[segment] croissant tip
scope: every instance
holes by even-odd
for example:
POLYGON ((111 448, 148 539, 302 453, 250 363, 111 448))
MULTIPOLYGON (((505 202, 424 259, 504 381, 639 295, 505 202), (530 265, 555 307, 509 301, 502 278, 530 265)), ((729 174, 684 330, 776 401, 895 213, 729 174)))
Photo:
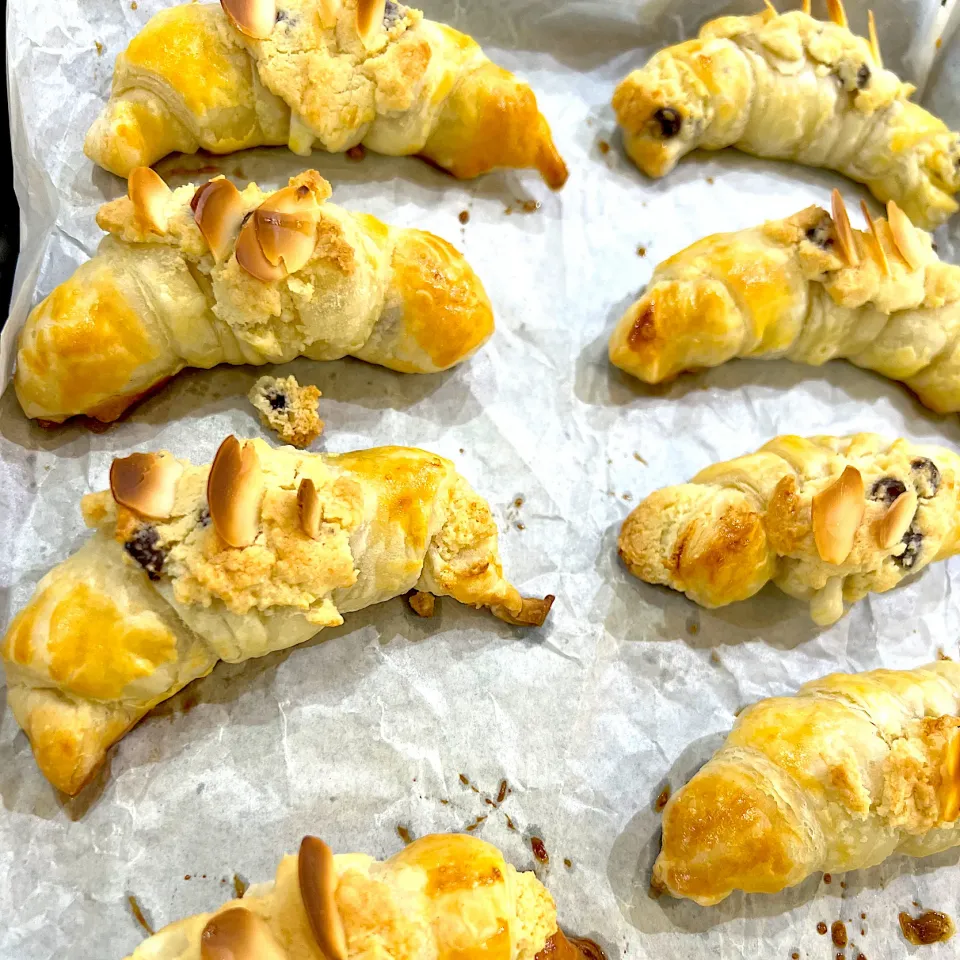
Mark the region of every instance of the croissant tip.
POLYGON ((168 223, 166 204, 172 192, 162 178, 151 167, 141 166, 133 169, 128 178, 128 195, 139 218, 153 231, 161 234, 166 231, 168 223))
POLYGON ((834 221, 836 237, 843 258, 851 266, 859 266, 859 255, 857 251, 856 238, 851 227, 845 203, 838 189, 833 189, 831 196, 832 217, 834 221))
POLYGON ((865 511, 865 490, 862 476, 855 466, 848 465, 838 479, 812 498, 812 521, 814 540, 818 554, 824 562, 837 565, 842 564, 848 557, 853 547, 856 534, 865 511))
POLYGON ((313 836, 305 836, 301 843, 298 859, 298 877, 301 899, 315 940, 326 960, 347 960, 346 940, 343 925, 335 899, 335 894, 338 883, 333 853, 323 841, 313 836))
POLYGON ((234 907, 214 915, 205 925, 200 938, 200 960, 222 960, 227 957, 237 960, 283 960, 285 955, 274 938, 265 920, 244 907, 234 907))
POLYGON ((275 26, 277 13, 275 0, 220 0, 222 9, 232 24, 242 33, 252 39, 263 40, 269 38, 275 26))
POLYGON ((182 465, 169 453, 134 453, 122 458, 115 459, 111 465, 109 476, 111 494, 116 503, 125 507, 144 519, 162 520, 170 517, 173 511, 177 483, 182 472, 182 465))
POLYGON ((260 504, 264 486, 262 472, 256 449, 250 441, 242 443, 231 434, 221 444, 215 456, 208 475, 207 492, 208 507, 215 530, 222 540, 231 547, 242 548, 253 543, 259 532, 260 504))
POLYGON ((491 608, 495 616, 502 620, 515 626, 539 627, 543 625, 555 600, 555 595, 548 595, 543 598, 521 598, 521 607, 519 612, 512 613, 504 607, 499 605, 491 608))

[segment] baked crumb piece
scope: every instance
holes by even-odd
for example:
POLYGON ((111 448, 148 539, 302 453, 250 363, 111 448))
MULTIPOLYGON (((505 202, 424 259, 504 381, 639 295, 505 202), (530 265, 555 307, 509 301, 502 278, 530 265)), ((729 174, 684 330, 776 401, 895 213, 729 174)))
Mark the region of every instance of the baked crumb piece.
POLYGON ((408 597, 408 601, 410 606, 417 615, 423 618, 432 618, 435 614, 435 596, 429 593, 418 591, 413 591, 408 597))
POLYGON ((277 433, 281 440, 299 448, 307 448, 322 432, 325 423, 318 417, 318 402, 322 395, 319 389, 313 385, 301 386, 292 375, 285 378, 263 376, 256 382, 248 395, 248 399, 257 410, 264 425, 277 433))

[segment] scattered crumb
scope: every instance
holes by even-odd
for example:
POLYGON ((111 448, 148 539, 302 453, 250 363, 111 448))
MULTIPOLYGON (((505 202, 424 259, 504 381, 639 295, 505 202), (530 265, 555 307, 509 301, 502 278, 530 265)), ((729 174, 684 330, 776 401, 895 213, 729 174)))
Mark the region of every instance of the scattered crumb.
POLYGON ((632 501, 633 497, 631 493, 627 492, 622 495, 622 499, 625 501, 632 501))
POLYGON ((538 862, 545 865, 549 863, 549 855, 546 849, 542 838, 535 836, 531 836, 530 841, 532 851, 535 858, 538 862))
POLYGON ((130 9, 134 11, 138 10, 138 5, 137 0, 133 0, 130 4, 130 9))
POLYGON ((816 928, 819 935, 824 935, 828 932, 828 927, 826 923, 822 921, 819 921, 816 928))
POLYGON ((99 41, 95 41, 95 45, 97 52, 98 56, 102 56, 104 49, 104 45, 99 41))
POLYGON ((610 150, 610 145, 607 141, 603 140, 598 140, 598 147, 601 154, 606 155, 610 150))
POLYGON ((235 873, 233 876, 233 885, 235 894, 237 899, 243 898, 249 886, 249 882, 243 877, 235 873))
POLYGON ((153 935, 155 931, 144 915, 142 907, 136 896, 131 894, 127 896, 129 904, 134 917, 141 927, 146 930, 149 935, 153 935))
POLYGON ((712 650, 710 657, 710 662, 716 665, 720 665, 721 661, 719 655, 716 650, 712 650))
POLYGON ((714 177, 711 176, 706 178, 706 182, 711 185, 714 184, 714 177))
POLYGON ((447 799, 440 799, 441 806, 442 805, 449 805, 450 801, 447 799))
POLYGON ((832 884, 832 875, 829 873, 823 873, 823 882, 826 884, 832 884))
POLYGON ((845 881, 841 881, 840 884, 841 889, 846 889, 847 887, 847 885, 845 881))
POLYGON ((699 633, 700 627, 699 623, 695 620, 690 619, 687 623, 686 626, 687 631, 691 636, 695 636, 699 633))
POLYGON ((464 209, 459 213, 458 218, 461 224, 465 225, 469 222, 470 218, 470 214, 468 210, 464 209))
POLYGON ((275 431, 284 442, 300 448, 306 448, 321 434, 324 424, 317 412, 318 402, 322 394, 314 385, 301 386, 293 376, 282 378, 263 376, 255 384, 247 396, 251 403, 258 411, 263 425, 275 431))
POLYGON ((487 819, 488 815, 480 815, 476 817, 474 822, 464 828, 466 832, 473 832, 487 819))
POLYGON ((831 935, 834 945, 842 948, 847 946, 848 940, 847 931, 845 925, 842 921, 838 920, 833 922, 831 926, 831 935))
POLYGON ((184 876, 184 880, 187 881, 188 881, 191 879, 191 875, 189 874, 185 874, 184 876))
POLYGON ((507 826, 509 830, 516 832, 517 828, 513 820, 508 814, 504 814, 507 826))
POLYGON ((636 251, 638 256, 645 257, 647 252, 647 247, 643 245, 639 245, 636 251))
POLYGON ((952 658, 944 652, 942 648, 938 648, 937 655, 937 659, 940 660, 951 661, 952 658))
POLYGON ((517 522, 516 524, 516 528, 521 531, 525 529, 525 525, 521 522, 517 522))
POLYGON ((530 200, 532 199, 524 200, 516 199, 513 204, 506 206, 504 211, 506 215, 510 215, 516 210, 527 214, 535 212, 540 209, 541 205, 540 201, 530 200))
POLYGON ((459 448, 459 452, 461 455, 465 453, 465 449, 463 448, 459 448))
POLYGON ((525 499, 521 496, 517 496, 514 501, 514 506, 518 508, 522 507, 525 499))
POLYGON ((573 865, 572 862, 573 861, 569 858, 564 858, 563 861, 564 865, 567 869, 571 869, 573 865))
POLYGON ((414 839, 407 827, 398 824, 396 827, 397 834, 404 843, 406 845, 410 845, 414 839))
POLYGON ((636 460, 646 466, 648 463, 638 452, 634 452, 633 456, 635 460, 636 460))
POLYGON ((940 37, 938 37, 936 41, 935 46, 938 51, 942 46, 942 41, 943 39, 941 35, 940 37))
POLYGON ((366 155, 366 148, 361 144, 357 144, 346 151, 346 155, 349 160, 357 162, 362 161, 366 155))
POLYGON ((429 593, 418 591, 413 591, 408 598, 409 605, 417 615, 423 618, 429 618, 435 616, 435 596, 429 593))

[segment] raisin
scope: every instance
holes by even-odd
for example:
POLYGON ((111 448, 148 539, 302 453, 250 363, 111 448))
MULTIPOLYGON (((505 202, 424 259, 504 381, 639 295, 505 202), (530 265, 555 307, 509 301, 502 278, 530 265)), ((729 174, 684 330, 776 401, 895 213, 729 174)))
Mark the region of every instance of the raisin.
POLYGON ((906 485, 901 481, 892 477, 884 477, 876 480, 869 492, 869 499, 876 501, 881 501, 887 504, 891 504, 902 494, 906 491, 906 485))
POLYGON ((124 549, 144 570, 152 581, 159 580, 165 558, 165 552, 158 548, 159 534, 154 526, 144 525, 137 528, 132 538, 124 544, 124 549))
POLYGON ((895 564, 903 570, 909 570, 914 567, 922 549, 924 537, 913 522, 901 541, 905 546, 904 551, 899 555, 892 558, 895 564))
POLYGON ((940 472, 935 463, 926 457, 915 458, 911 463, 911 469, 916 490, 919 497, 926 499, 932 498, 937 494, 941 480, 940 472))
POLYGON ((831 234, 830 229, 830 223, 826 220, 807 230, 805 235, 807 240, 824 250, 830 248, 834 243, 834 239, 831 234))
POLYGON ((286 408, 287 400, 285 394, 278 392, 273 392, 267 395, 267 399, 272 409, 277 410, 282 410, 286 408))
POLYGON ((682 124, 682 118, 679 112, 675 109, 667 107, 658 109, 653 115, 653 119, 659 124, 662 137, 666 139, 672 138, 680 132, 682 124))
POLYGON ((872 74, 869 68, 866 64, 862 64, 858 70, 857 75, 857 85, 858 89, 862 90, 866 88, 870 82, 872 74))
POLYGON ((199 526, 204 527, 208 526, 210 522, 210 513, 208 507, 204 506, 199 510, 197 522, 199 526))

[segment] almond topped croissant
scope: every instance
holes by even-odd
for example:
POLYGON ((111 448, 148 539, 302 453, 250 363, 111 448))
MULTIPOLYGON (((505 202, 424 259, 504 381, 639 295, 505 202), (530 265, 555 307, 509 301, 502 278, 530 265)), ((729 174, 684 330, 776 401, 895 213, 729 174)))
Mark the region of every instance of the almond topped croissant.
POLYGON ((269 195, 252 183, 242 191, 220 176, 197 188, 190 185, 171 191, 153 170, 138 167, 129 178, 128 197, 106 203, 97 214, 98 225, 109 232, 94 256, 31 311, 20 336, 15 383, 17 396, 27 416, 57 423, 79 413, 108 422, 186 367, 209 368, 221 363, 277 364, 301 356, 324 361, 349 355, 402 372, 429 373, 447 369, 468 357, 493 333, 491 305, 480 281, 459 252, 441 238, 419 230, 390 227, 370 215, 351 213, 327 202, 331 186, 313 170, 291 178, 288 186, 269 195))
POLYGON ((76 554, 49 572, 11 625, 0 650, 5 663, 9 705, 30 740, 40 770, 60 790, 75 795, 103 762, 108 748, 155 706, 198 677, 208 674, 219 659, 239 662, 302 643, 324 628, 343 624, 343 615, 414 590, 489 609, 509 624, 541 626, 554 598, 526 599, 503 577, 491 509, 445 459, 415 448, 387 447, 337 455, 308 454, 290 447, 274 449, 258 439, 242 443, 232 436, 223 442, 211 466, 196 467, 167 453, 136 453, 112 463, 110 490, 85 496, 82 505, 85 522, 99 531, 76 554))
POLYGON ((770 580, 789 595, 809 602, 812 619, 824 626, 841 618, 846 606, 873 592, 885 592, 930 563, 960 553, 960 457, 950 450, 864 433, 846 437, 777 437, 752 454, 708 467, 687 483, 655 491, 632 511, 621 528, 618 551, 632 574, 649 583, 668 585, 705 607, 718 607, 753 596, 770 580))
POLYGON ((707 236, 658 265, 643 295, 628 308, 610 337, 610 362, 647 383, 660 383, 686 371, 716 366, 734 358, 785 359, 816 366, 840 358, 906 384, 926 406, 940 413, 960 411, 960 266, 940 261, 928 233, 914 227, 892 200, 888 205, 888 219, 873 219, 863 205, 868 231, 852 230, 842 197, 834 190, 831 215, 815 205, 787 218, 742 231, 707 236))
POLYGON ((213 912, 197 915, 168 925, 144 941, 127 960, 358 960, 362 957, 402 958, 406 960, 521 960, 570 960, 579 955, 557 926, 555 903, 534 873, 517 871, 491 844, 464 834, 438 834, 420 838, 383 862, 362 854, 335 854, 318 837, 305 836, 297 854, 282 858, 273 881, 249 887, 242 899, 230 901, 213 912))
POLYGON ((117 58, 110 100, 86 136, 85 152, 96 164, 125 177, 137 166, 151 165, 174 150, 190 154, 201 148, 220 154, 255 146, 287 144, 293 152, 306 157, 313 147, 339 153, 359 144, 388 155, 419 155, 456 176, 469 179, 497 167, 536 168, 553 189, 562 186, 568 174, 530 87, 491 62, 472 38, 424 17, 421 12, 390 0, 223 0, 223 5, 189 3, 157 13, 117 58))
POLYGON ((769 894, 797 884, 816 871, 840 872, 872 866, 897 853, 920 858, 960 845, 960 663, 938 661, 913 670, 879 670, 858 674, 835 674, 805 684, 794 696, 768 698, 743 710, 722 748, 672 797, 664 809, 662 847, 654 868, 653 886, 706 906, 719 902, 735 890, 769 894))
POLYGON ((960 135, 908 98, 915 89, 884 68, 871 13, 869 42, 851 32, 840 0, 826 0, 831 24, 810 17, 810 0, 804 0, 803 10, 778 14, 771 4, 756 16, 725 16, 704 24, 698 37, 660 51, 643 68, 632 72, 618 87, 612 99, 628 154, 646 175, 657 178, 670 172, 682 156, 697 148, 713 150, 732 146, 751 154, 833 169, 866 186, 882 203, 893 199, 915 224, 932 230, 958 209, 954 195, 960 188, 960 135))

